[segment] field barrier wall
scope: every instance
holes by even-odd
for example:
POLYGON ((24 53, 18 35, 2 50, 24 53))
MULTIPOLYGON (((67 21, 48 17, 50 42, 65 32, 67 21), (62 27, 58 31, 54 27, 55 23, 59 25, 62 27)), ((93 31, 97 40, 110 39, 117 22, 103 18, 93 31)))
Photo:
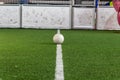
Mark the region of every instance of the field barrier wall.
POLYGON ((30 28, 47 29, 89 29, 106 30, 120 30, 120 28, 117 22, 117 14, 114 8, 102 8, 102 7, 97 9, 97 12, 96 12, 94 7, 89 7, 91 8, 85 7, 76 6, 66 5, 31 5, 23 5, 18 4, 14 5, 1 5, 0 8, 0 28, 30 28))

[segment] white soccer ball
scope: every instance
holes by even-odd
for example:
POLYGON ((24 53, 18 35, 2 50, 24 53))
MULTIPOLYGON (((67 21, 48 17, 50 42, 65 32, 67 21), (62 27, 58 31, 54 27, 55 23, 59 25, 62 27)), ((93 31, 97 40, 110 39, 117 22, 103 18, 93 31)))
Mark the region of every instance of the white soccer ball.
POLYGON ((64 41, 64 36, 62 34, 58 33, 54 35, 53 38, 53 42, 57 44, 62 44, 64 41))

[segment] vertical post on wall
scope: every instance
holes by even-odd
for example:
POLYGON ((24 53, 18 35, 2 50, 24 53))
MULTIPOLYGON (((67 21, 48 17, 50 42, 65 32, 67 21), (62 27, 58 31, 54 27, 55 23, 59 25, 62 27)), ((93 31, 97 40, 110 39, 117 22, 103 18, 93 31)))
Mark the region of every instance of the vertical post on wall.
POLYGON ((74 10, 73 11, 74 0, 70 0, 70 25, 72 30, 74 25, 74 19, 73 21, 74 18, 74 14, 73 16, 74 10))
POLYGON ((20 4, 20 28, 22 28, 22 4, 20 4))
POLYGON ((29 0, 20 0, 19 4, 20 2, 20 28, 22 28, 22 13, 23 9, 22 11, 23 5, 24 4, 28 4, 29 2, 29 0))
POLYGON ((99 0, 95 0, 94 2, 95 6, 95 31, 97 28, 97 23, 98 25, 97 21, 98 15, 98 10, 99 0))

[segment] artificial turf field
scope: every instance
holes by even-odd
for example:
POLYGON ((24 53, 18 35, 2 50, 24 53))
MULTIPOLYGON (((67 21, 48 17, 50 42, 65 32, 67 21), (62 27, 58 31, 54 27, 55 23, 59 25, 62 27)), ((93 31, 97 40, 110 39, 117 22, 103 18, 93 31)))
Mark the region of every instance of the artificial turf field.
MULTIPOLYGON (((62 46, 63 50, 64 71, 64 74, 65 80, 120 80, 120 31, 104 31, 84 30, 63 30, 61 31, 65 37, 65 41, 62 46)), ((53 35, 56 33, 56 30, 43 30, 23 29, 0 29, 0 80, 54 80, 56 60, 56 44, 53 43, 52 40, 53 35)))
POLYGON ((54 78, 55 70, 56 48, 55 44, 53 44, 52 39, 51 41, 53 35, 55 31, 41 30, 30 30, 18 29, 1 29, 0 32, 0 80, 53 80, 54 78))

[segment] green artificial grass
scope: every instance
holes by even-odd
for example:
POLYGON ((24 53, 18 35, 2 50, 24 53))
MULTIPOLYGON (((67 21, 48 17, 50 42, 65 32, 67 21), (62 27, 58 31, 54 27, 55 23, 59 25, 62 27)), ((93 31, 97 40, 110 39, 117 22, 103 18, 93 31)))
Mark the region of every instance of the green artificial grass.
POLYGON ((64 70, 65 80, 120 80, 120 31, 101 31, 83 30, 66 30, 68 31, 62 30, 63 35, 64 33, 65 41, 62 47, 63 47, 63 54, 64 66, 64 70))
MULTIPOLYGON (((66 80, 120 80, 120 31, 103 31, 83 30, 61 30, 65 38, 65 41, 62 46, 63 50, 64 71, 65 79, 66 80)), ((54 80, 55 76, 54 77, 55 74, 56 46, 52 41, 53 36, 56 32, 56 30, 43 30, 23 29, 0 29, 0 80, 54 80)))
POLYGON ((23 29, 0 29, 0 80, 54 80, 55 69, 56 51, 56 45, 52 43, 52 38, 56 31, 52 30, 41 30, 23 29))

